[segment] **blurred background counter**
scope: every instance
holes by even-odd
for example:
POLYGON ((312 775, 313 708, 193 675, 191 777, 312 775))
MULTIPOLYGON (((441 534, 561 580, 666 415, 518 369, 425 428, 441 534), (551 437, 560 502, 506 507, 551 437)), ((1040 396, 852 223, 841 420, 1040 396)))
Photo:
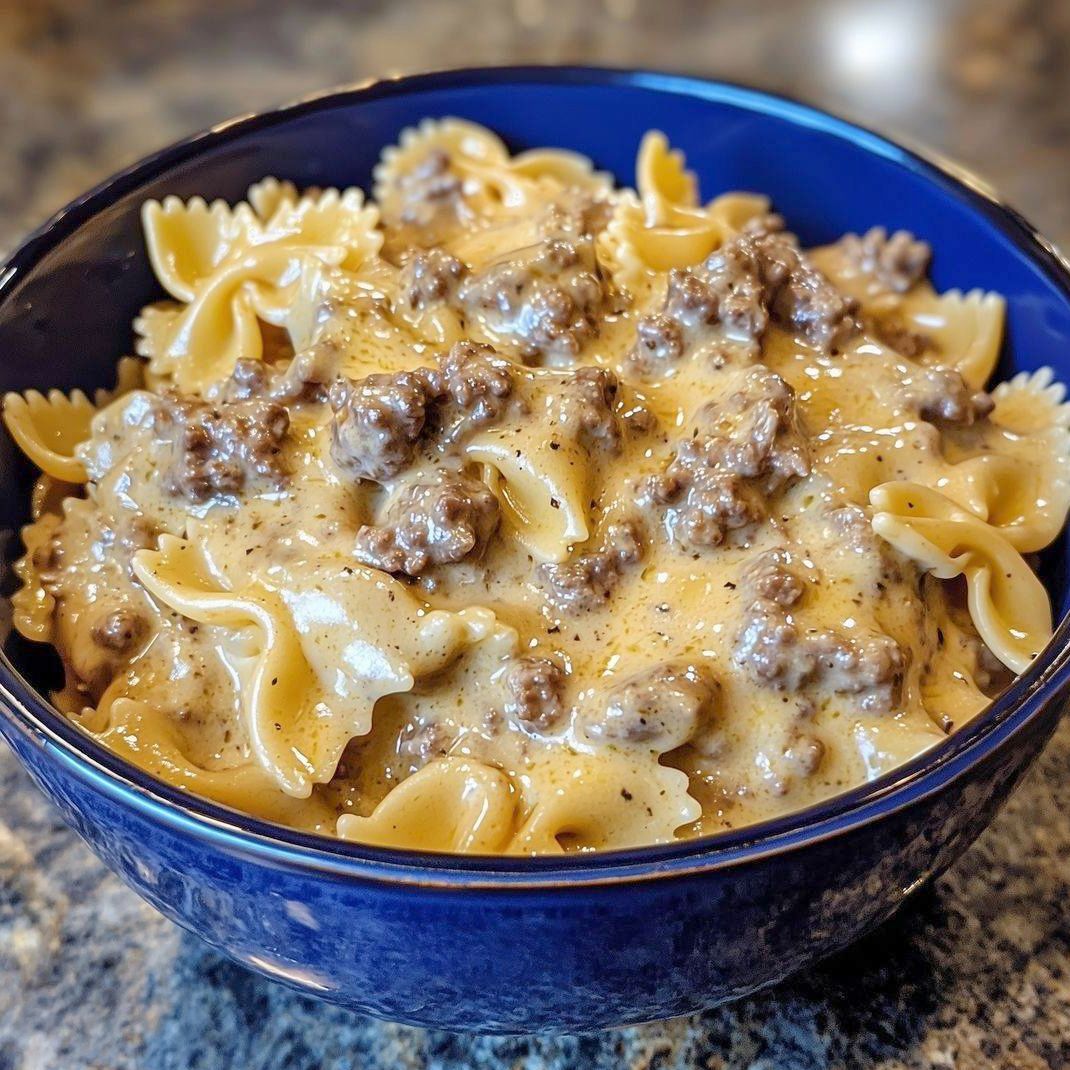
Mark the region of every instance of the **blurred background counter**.
MULTIPOLYGON (((1064 730, 997 823, 954 869, 880 932, 835 959, 764 995, 691 1019, 579 1038, 481 1040, 384 1025, 302 998, 233 966, 172 926, 120 885, 59 822, 3 749, 0 757, 0 1070, 374 1070, 482 1067, 488 1070, 745 1070, 852 1068, 1045 1068, 1070 1064, 1070 730, 1064 730)), ((725 0, 703 3, 686 0, 357 0, 295 4, 230 0, 149 0, 108 3, 0 0, 0 249, 7 248, 73 196, 150 150, 214 122, 332 85, 377 76, 464 65, 585 62, 670 69, 744 82, 795 95, 890 133, 917 139, 979 171, 1056 243, 1070 243, 1070 4, 1062 0, 725 0)))

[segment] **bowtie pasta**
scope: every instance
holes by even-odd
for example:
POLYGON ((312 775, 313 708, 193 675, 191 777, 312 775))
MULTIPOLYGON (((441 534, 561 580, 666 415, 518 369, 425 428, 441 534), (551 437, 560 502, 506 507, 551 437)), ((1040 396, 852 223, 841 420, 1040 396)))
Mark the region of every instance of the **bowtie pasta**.
POLYGON ((907 233, 878 229, 805 251, 762 194, 728 191, 706 202, 683 154, 654 131, 639 146, 636 189, 618 189, 582 155, 544 148, 513 155, 490 130, 449 118, 405 130, 376 167, 372 200, 356 188, 304 190, 268 177, 237 206, 170 197, 142 211, 148 254, 167 299, 143 309, 114 391, 7 395, 4 423, 40 471, 13 603, 19 632, 60 651, 67 676, 55 704, 108 747, 169 784, 278 823, 371 844, 454 852, 543 853, 627 847, 710 833, 794 810, 892 769, 973 718, 1051 637, 1049 599, 1025 558, 1055 539, 1070 507, 1070 411, 1047 369, 986 389, 1001 347, 1004 301, 993 293, 936 293, 926 279, 930 247, 907 233))

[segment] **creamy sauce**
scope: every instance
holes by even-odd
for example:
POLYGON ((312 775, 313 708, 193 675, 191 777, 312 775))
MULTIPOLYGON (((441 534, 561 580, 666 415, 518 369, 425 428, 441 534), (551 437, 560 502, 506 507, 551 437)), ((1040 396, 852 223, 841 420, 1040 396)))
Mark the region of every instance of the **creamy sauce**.
MULTIPOLYGON (((21 631, 58 647, 69 672, 58 704, 120 753, 175 784, 279 822, 365 841, 447 850, 535 852, 615 847, 716 832, 803 807, 881 774, 938 742, 985 706, 1020 663, 981 641, 965 582, 873 532, 870 491, 900 481, 938 490, 1017 554, 1055 535, 1067 511, 1065 417, 1046 380, 1020 383, 992 401, 981 390, 999 346, 999 299, 940 299, 910 261, 928 256, 920 246, 903 247, 890 284, 851 242, 803 255, 769 218, 763 198, 720 198, 704 208, 685 184, 662 183, 649 144, 641 203, 568 154, 509 158, 487 131, 448 122, 422 127, 384 158, 377 189, 381 218, 358 198, 302 201, 277 182, 255 187, 247 214, 167 203, 146 221, 159 272, 178 303, 147 311, 140 322, 145 382, 90 412, 76 445, 51 435, 44 415, 8 403, 8 424, 46 471, 15 606, 21 631), (676 264, 721 304, 698 312, 665 267, 696 247, 703 261, 676 264), (765 260, 734 277, 713 257, 751 242, 765 260), (728 311, 744 283, 761 291, 740 317, 728 311), (835 308, 813 321, 813 281, 835 308), (796 264, 781 281, 776 256, 796 264), (665 351, 641 345, 649 328, 665 351)), ((1044 624, 1017 636, 1028 648, 1044 624)))

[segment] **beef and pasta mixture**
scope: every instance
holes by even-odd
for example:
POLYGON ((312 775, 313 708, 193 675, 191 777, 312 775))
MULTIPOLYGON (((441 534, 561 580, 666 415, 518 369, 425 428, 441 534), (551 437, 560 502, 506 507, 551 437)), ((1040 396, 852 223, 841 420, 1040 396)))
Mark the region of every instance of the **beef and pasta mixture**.
POLYGON ((363 842, 443 851, 537 853, 624 847, 716 832, 800 808, 884 773, 956 731, 1033 659, 1052 634, 1048 597, 1026 561, 1058 534, 1070 503, 1068 408, 1046 369, 988 388, 1001 343, 1003 299, 982 291, 936 293, 926 279, 932 251, 922 236, 873 228, 806 250, 763 195, 728 192, 706 202, 682 155, 655 131, 641 142, 635 190, 618 188, 584 156, 544 148, 511 155, 496 135, 467 121, 426 120, 382 154, 371 200, 356 189, 303 190, 266 178, 238 205, 172 198, 144 206, 146 246, 167 299, 143 309, 114 391, 8 395, 3 418, 40 470, 14 604, 18 630, 59 650, 67 675, 55 704, 96 738, 169 784, 276 822, 363 842))

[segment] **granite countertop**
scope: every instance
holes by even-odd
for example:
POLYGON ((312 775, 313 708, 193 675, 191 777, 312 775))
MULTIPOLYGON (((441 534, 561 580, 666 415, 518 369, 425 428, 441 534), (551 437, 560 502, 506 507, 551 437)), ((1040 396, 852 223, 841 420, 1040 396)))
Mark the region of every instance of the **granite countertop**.
MULTIPOLYGON (((227 962, 173 926, 123 887, 60 822, 8 753, 0 747, 0 1070, 223 1070, 349 1070, 486 1067, 490 1070, 705 1068, 709 1070, 822 1070, 826 1068, 1038 1068, 1070 1065, 1070 731, 1066 725, 996 823, 953 869, 879 932, 834 959, 766 993, 698 1017, 585 1037, 480 1039, 383 1024, 301 997, 227 962)), ((0 0, 0 64, 6 75, 0 106, 0 249, 71 197, 144 152, 217 120, 321 87, 383 73, 492 62, 583 62, 672 68, 749 82, 798 95, 883 129, 909 134, 978 169, 1057 242, 1070 243, 1070 201, 1063 176, 1070 159, 1070 3, 1038 0, 722 0, 717 4, 671 0, 528 0, 437 3, 432 0, 373 0, 292 5, 246 0, 144 0, 140 4, 0 0)))

